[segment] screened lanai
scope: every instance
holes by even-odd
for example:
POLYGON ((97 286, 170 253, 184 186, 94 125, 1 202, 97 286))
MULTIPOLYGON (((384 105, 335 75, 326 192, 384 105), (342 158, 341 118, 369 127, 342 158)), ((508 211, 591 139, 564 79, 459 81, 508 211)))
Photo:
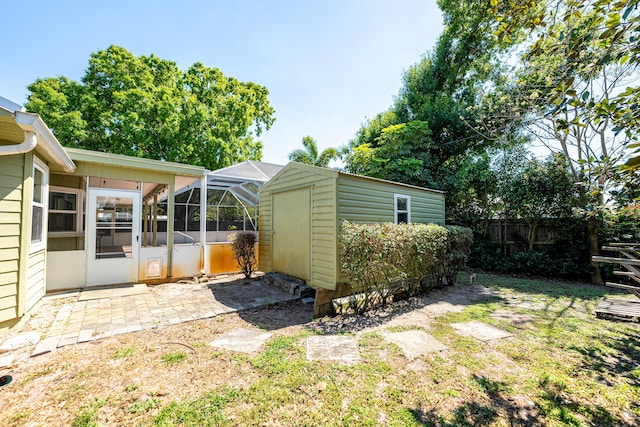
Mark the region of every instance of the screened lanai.
MULTIPOLYGON (((259 189, 284 166, 250 160, 208 173, 206 177, 176 192, 175 197, 174 244, 192 245, 203 243, 211 243, 228 242, 229 234, 235 231, 250 231, 257 232, 258 220, 259 189), (206 193, 201 190, 206 179, 206 193), (205 215, 200 214, 204 211, 205 215)), ((143 242, 150 245, 155 235, 156 244, 162 244, 166 237, 166 218, 167 202, 166 197, 158 201, 156 216, 151 198, 144 216, 150 230, 157 226, 156 235, 152 232, 144 233, 143 242)))

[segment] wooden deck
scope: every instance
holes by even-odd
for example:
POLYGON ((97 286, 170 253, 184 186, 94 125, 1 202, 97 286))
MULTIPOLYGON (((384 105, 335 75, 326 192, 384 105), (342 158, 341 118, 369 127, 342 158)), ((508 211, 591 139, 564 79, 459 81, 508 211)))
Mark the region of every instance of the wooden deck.
POLYGON ((612 318, 636 322, 640 322, 640 300, 618 299, 612 299, 604 298, 598 305, 595 311, 597 317, 602 318, 612 318))

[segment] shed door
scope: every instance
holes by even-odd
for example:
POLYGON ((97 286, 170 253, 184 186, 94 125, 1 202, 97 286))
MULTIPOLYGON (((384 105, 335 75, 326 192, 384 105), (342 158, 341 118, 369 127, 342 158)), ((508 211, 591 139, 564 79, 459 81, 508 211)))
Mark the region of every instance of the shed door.
POLYGON ((275 271, 308 281, 310 277, 310 253, 311 243, 310 222, 311 188, 305 188, 273 194, 273 267, 275 271))

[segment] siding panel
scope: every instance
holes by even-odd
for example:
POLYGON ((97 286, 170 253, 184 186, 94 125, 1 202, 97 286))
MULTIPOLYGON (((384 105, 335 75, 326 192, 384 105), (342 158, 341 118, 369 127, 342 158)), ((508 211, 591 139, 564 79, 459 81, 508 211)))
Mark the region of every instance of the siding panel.
POLYGON ((18 314, 19 269, 21 252, 20 247, 22 200, 22 187, 25 162, 25 155, 0 156, 0 215, 1 219, 0 230, 0 322, 11 320, 16 318, 18 314))
POLYGON ((260 268, 264 271, 272 271, 271 235, 273 226, 271 216, 273 211, 272 200, 272 194, 304 187, 311 187, 311 240, 310 244, 311 252, 311 277, 308 284, 317 288, 335 289, 337 274, 335 261, 337 248, 336 219, 335 199, 337 172, 331 170, 293 164, 289 164, 273 179, 266 184, 260 194, 260 268), (326 262, 327 258, 333 262, 326 262))
POLYGON ((45 251, 39 251, 29 256, 28 260, 27 275, 26 297, 25 300, 25 310, 28 311, 45 295, 45 251))

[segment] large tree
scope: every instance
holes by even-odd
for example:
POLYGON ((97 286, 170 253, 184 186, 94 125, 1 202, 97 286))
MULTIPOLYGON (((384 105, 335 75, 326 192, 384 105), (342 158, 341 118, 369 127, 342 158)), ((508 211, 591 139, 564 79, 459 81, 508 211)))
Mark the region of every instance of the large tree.
MULTIPOLYGON (((504 39, 508 39, 514 31, 531 30, 520 68, 516 72, 510 88, 492 105, 484 105, 490 112, 482 121, 482 131, 486 134, 500 130, 515 117, 526 126, 530 134, 552 151, 559 153, 568 160, 574 183, 580 191, 582 213, 587 219, 587 234, 591 256, 599 253, 599 233, 604 219, 611 207, 607 200, 612 191, 621 185, 617 168, 623 160, 625 147, 632 146, 640 134, 640 110, 638 81, 640 14, 637 0, 606 1, 600 0, 530 0, 526 1, 492 1, 499 24, 495 33, 504 39)), ((593 262, 594 282, 602 283, 598 264, 593 262)))
POLYGON ((456 163, 456 157, 479 154, 488 146, 497 146, 510 140, 497 140, 485 138, 468 124, 475 114, 473 108, 484 95, 487 89, 500 84, 502 67, 498 57, 507 44, 500 42, 494 34, 495 17, 484 0, 439 0, 438 4, 443 12, 445 28, 434 48, 404 73, 402 86, 393 106, 363 125, 349 145, 352 150, 346 158, 347 170, 383 178, 389 177, 390 166, 398 171, 391 174, 403 182, 447 189, 448 177, 455 173, 449 166, 456 163), (428 144, 421 129, 429 129, 428 144), (371 167, 365 167, 364 162, 372 163, 371 167))
POLYGON ((30 93, 26 107, 42 116, 63 145, 94 150, 205 166, 210 169, 218 169, 246 159, 260 160, 262 153, 262 145, 258 138, 263 130, 268 130, 274 121, 274 111, 267 98, 268 92, 264 86, 226 76, 216 68, 209 68, 200 63, 193 64, 187 71, 181 71, 174 62, 162 59, 154 55, 137 57, 122 47, 112 46, 91 54, 88 67, 80 83, 64 77, 38 79, 28 87, 30 93))

